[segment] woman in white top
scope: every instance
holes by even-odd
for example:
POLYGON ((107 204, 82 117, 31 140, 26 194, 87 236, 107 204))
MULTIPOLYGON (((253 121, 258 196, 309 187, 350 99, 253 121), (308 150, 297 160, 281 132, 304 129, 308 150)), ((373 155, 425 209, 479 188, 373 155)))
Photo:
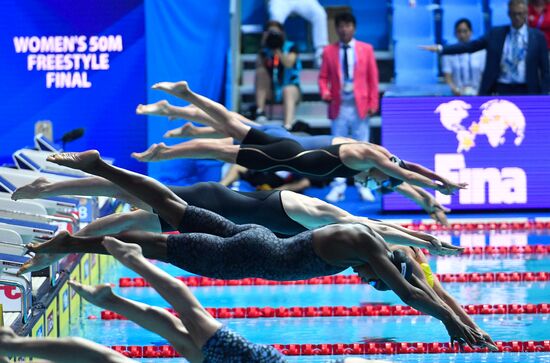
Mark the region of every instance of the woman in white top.
MULTIPOLYGON (((452 55, 446 55, 442 57, 442 67, 446 83, 450 86, 454 95, 477 95, 485 64, 486 51, 482 50, 477 52, 452 55)), ((455 24, 455 35, 459 42, 469 42, 472 35, 472 24, 467 18, 461 18, 455 24)))

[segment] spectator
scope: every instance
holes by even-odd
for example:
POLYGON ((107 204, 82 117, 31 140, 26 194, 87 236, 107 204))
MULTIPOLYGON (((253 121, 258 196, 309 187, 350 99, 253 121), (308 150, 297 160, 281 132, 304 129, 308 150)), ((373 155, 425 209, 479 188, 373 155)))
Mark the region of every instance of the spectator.
POLYGON ((528 10, 528 23, 530 27, 538 29, 543 32, 545 36, 547 44, 548 49, 550 49, 550 0, 530 0, 528 10))
POLYGON ((276 21, 268 21, 265 26, 262 38, 262 49, 258 56, 256 66, 256 120, 261 122, 266 120, 265 113, 265 104, 268 99, 277 102, 282 102, 284 110, 284 125, 287 129, 291 127, 294 120, 296 106, 300 98, 300 88, 299 73, 301 69, 301 64, 298 58, 298 53, 294 43, 287 40, 284 31, 282 24, 276 21))
MULTIPOLYGON (((368 117, 376 113, 379 105, 378 84, 378 71, 372 45, 354 39, 356 27, 356 18, 350 13, 340 13, 335 18, 335 25, 339 41, 326 47, 323 53, 322 62, 318 81, 322 99, 329 104, 328 115, 332 122, 332 135, 342 137, 350 137, 358 141, 369 142, 370 133, 368 117)), ((345 179, 337 178, 332 184, 332 189, 325 199, 332 202, 343 200, 346 187, 345 179)), ((368 188, 356 184, 363 199, 371 201, 375 198, 368 188)))
POLYGON ((487 49, 486 63, 479 91, 479 95, 489 95, 493 94, 506 95, 531 94, 548 94, 550 85, 549 62, 546 41, 543 34, 539 30, 528 28, 526 23, 528 10, 525 0, 510 0, 508 4, 508 12, 511 22, 511 26, 504 26, 494 27, 484 37, 465 43, 460 43, 448 46, 434 45, 420 47, 426 50, 448 54, 474 53, 482 49, 487 49))
MULTIPOLYGON (((481 50, 472 54, 468 53, 453 55, 446 55, 442 57, 442 67, 446 83, 450 86, 454 95, 477 95, 485 63, 486 54, 486 50, 481 50)), ((469 42, 472 34, 472 24, 468 19, 463 18, 456 21, 455 26, 455 35, 460 43, 465 43, 469 42)))
POLYGON ((328 44, 327 15, 325 9, 321 6, 317 0, 271 0, 269 3, 269 7, 270 19, 275 20, 282 24, 291 13, 296 13, 310 22, 312 26, 312 31, 313 43, 315 50, 315 63, 318 68, 320 65, 321 56, 324 47, 328 44))

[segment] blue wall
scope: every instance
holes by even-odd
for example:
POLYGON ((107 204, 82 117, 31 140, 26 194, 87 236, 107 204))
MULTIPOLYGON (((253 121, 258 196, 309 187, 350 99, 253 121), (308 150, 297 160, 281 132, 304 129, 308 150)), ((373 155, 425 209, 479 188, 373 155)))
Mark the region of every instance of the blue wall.
MULTIPOLYGON (((137 162, 130 157, 131 152, 144 150, 150 143, 163 141, 162 136, 166 130, 179 126, 182 122, 169 123, 162 118, 137 116, 135 110, 137 104, 154 102, 165 98, 181 106, 183 102, 149 89, 154 82, 187 80, 195 91, 215 100, 223 100, 224 94, 226 60, 229 44, 229 2, 225 0, 210 0, 206 9, 204 2, 169 0, 129 0, 118 2, 107 0, 76 0, 69 3, 61 0, 0 0, 0 5, 7 15, 0 25, 0 80, 0 95, 3 100, 2 119, 2 143, 0 147, 0 163, 11 162, 11 153, 25 146, 32 146, 35 121, 52 120, 56 140, 66 132, 79 127, 86 128, 84 137, 66 146, 68 150, 99 149, 103 155, 115 158, 116 165, 140 172, 148 172, 147 164, 137 162), (108 52, 109 70, 87 70, 88 81, 93 85, 89 88, 47 88, 45 70, 27 70, 27 60, 37 54, 16 52, 13 37, 84 35, 88 40, 95 35, 122 35, 123 51, 108 52)), ((195 174, 205 174, 204 167, 219 164, 209 161, 178 161, 151 165, 149 171, 152 176, 172 182, 189 177, 192 183, 195 174)), ((61 54, 79 54, 78 50, 61 54)), ((58 52, 45 53, 56 57, 58 52)), ((81 53, 92 53, 89 49, 81 53)), ((75 69, 70 72, 83 72, 75 69)), ((210 175, 202 176, 215 179, 210 175)))
MULTIPOLYGON (((53 122, 54 138, 60 138, 62 134, 75 128, 82 127, 86 129, 84 137, 68 145, 67 150, 81 150, 97 148, 106 156, 114 157, 118 165, 137 171, 146 171, 144 165, 132 160, 129 155, 136 148, 145 145, 145 125, 134 115, 135 105, 145 98, 145 64, 144 13, 142 0, 128 0, 123 2, 75 0, 70 3, 58 0, 2 0, 0 4, 5 15, 0 25, 0 80, 0 95, 2 102, 0 162, 10 162, 13 151, 33 143, 35 121, 47 119, 53 122), (69 36, 86 36, 86 51, 39 52, 53 57, 59 54, 100 54, 89 47, 92 35, 121 35, 123 47, 122 51, 108 52, 109 70, 86 70, 90 88, 47 88, 47 71, 27 68, 27 61, 39 53, 25 52, 16 52, 14 37, 69 36)), ((71 74, 85 72, 81 69, 70 70, 71 74)))
MULTIPOLYGON (((145 0, 147 52, 147 88, 159 81, 172 81, 187 80, 193 90, 207 97, 218 101, 223 99, 226 58, 229 45, 229 2, 225 0, 212 0, 208 2, 208 9, 205 9, 205 4, 199 1, 185 2, 185 6, 178 0, 165 1, 145 0)), ((218 174, 214 177, 203 174, 210 171, 210 166, 220 164, 210 161, 177 160, 159 163, 149 163, 149 175, 167 183, 185 182, 190 183, 203 176, 212 179, 219 178, 218 174)), ((162 117, 148 117, 148 144, 162 142, 162 136, 167 130, 182 125, 184 121, 171 122, 162 117)), ((184 101, 160 92, 148 89, 147 102, 151 103, 164 99, 175 105, 185 105, 184 101)), ((164 140, 169 145, 183 140, 164 140)))

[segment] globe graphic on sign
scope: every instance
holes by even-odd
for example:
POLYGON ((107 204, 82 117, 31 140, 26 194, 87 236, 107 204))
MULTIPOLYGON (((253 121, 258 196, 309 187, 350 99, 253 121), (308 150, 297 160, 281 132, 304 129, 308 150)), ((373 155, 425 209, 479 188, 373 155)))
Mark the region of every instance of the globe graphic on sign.
POLYGON ((521 145, 525 135, 525 118, 522 112, 514 103, 507 100, 498 99, 494 99, 486 102, 480 106, 481 114, 478 120, 473 122, 467 128, 462 124, 469 116, 470 104, 462 100, 454 100, 438 105, 434 112, 440 114, 440 122, 444 128, 455 133, 458 144, 457 148, 457 152, 468 151, 476 145, 476 137, 479 135, 484 135, 489 145, 495 149, 506 142, 505 134, 509 129, 515 134, 514 143, 517 146, 521 145))

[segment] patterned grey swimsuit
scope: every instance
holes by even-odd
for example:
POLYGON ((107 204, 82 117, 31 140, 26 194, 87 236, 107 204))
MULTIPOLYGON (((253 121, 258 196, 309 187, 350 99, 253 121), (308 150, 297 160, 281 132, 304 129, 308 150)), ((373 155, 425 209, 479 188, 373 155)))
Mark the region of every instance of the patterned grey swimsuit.
POLYGON ((287 361, 281 353, 271 346, 255 344, 247 340, 237 333, 224 326, 217 331, 212 337, 210 337, 202 348, 204 358, 203 363, 286 363, 287 361))
POLYGON ((299 280, 336 274, 346 269, 344 267, 330 265, 319 257, 313 250, 312 241, 313 232, 307 231, 289 238, 279 238, 267 228, 255 224, 238 225, 212 212, 192 206, 188 206, 178 230, 183 233, 176 235, 169 235, 167 243, 167 250, 168 262, 185 270, 203 276, 222 279, 236 279, 254 277, 280 281, 299 280))

